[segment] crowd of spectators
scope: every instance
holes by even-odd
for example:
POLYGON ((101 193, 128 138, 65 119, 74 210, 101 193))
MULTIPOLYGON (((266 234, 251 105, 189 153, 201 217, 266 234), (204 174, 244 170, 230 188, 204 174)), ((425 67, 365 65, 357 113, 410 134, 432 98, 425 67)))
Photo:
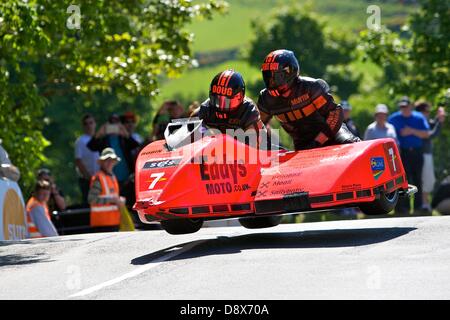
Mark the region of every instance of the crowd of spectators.
MULTIPOLYGON (((430 116, 432 107, 428 102, 422 101, 418 101, 414 103, 406 96, 403 96, 397 104, 398 110, 390 114, 388 108, 385 104, 378 104, 375 108, 374 116, 375 120, 366 129, 364 135, 364 140, 368 140, 384 138, 391 138, 395 140, 399 149, 402 161, 407 177, 409 183, 417 186, 418 191, 414 196, 414 207, 412 208, 408 198, 402 198, 399 200, 395 210, 396 214, 403 215, 411 214, 411 210, 416 213, 431 213, 433 208, 437 208, 439 203, 433 200, 430 204, 430 197, 436 186, 436 182, 433 158, 432 139, 438 137, 441 132, 442 126, 445 120, 446 114, 443 107, 438 107, 435 118, 430 116)), ((344 119, 350 124, 349 128, 355 126, 350 116, 351 108, 346 101, 343 105, 344 111, 344 119)), ((441 190, 447 190, 449 187, 445 184, 440 183, 441 190)), ((444 191, 440 191, 440 195, 445 194, 444 191)), ((354 127, 355 132, 359 132, 354 127)))

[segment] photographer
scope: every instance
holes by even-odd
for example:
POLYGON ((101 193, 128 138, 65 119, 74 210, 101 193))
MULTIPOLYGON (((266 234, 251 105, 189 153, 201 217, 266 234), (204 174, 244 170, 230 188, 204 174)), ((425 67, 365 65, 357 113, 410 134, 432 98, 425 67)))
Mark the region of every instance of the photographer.
POLYGON ((47 181, 50 185, 50 197, 48 201, 48 208, 50 212, 57 211, 64 211, 66 208, 66 204, 64 194, 58 187, 55 182, 54 178, 51 173, 49 169, 45 168, 38 169, 37 178, 38 181, 47 181))
POLYGON ((134 149, 139 147, 139 142, 134 139, 120 121, 120 117, 116 114, 112 114, 109 118, 107 123, 103 124, 87 145, 90 150, 100 152, 106 148, 112 148, 115 152, 122 160, 114 167, 114 173, 120 185, 123 185, 127 180, 130 174, 134 173, 134 162, 132 152, 134 149))

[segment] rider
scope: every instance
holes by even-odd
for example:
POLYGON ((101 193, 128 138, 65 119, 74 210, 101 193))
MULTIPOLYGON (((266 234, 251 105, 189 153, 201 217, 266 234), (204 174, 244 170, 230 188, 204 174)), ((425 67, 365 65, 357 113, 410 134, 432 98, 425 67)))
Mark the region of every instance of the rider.
POLYGON ((299 76, 299 64, 293 52, 284 49, 271 52, 266 57, 261 69, 266 88, 261 91, 258 100, 258 106, 263 123, 267 124, 274 115, 280 121, 282 126, 293 139, 296 151, 330 145, 358 142, 360 139, 352 134, 343 122, 343 112, 341 106, 335 103, 330 93, 330 89, 325 80, 299 76))
POLYGON ((263 130, 265 130, 264 124, 262 123, 258 109, 255 103, 249 98, 245 96, 245 83, 241 74, 231 69, 229 69, 217 74, 213 79, 210 85, 209 98, 200 105, 201 106, 192 112, 191 117, 198 116, 203 122, 207 127, 218 129, 224 134, 229 128, 234 130, 241 129, 245 131, 254 129, 258 135, 263 130))

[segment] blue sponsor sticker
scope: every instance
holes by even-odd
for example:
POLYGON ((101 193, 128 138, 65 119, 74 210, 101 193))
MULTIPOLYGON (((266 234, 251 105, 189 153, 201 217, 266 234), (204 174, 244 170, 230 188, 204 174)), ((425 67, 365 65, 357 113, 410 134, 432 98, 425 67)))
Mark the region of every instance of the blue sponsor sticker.
POLYGON ((382 157, 374 157, 370 159, 371 167, 372 171, 378 171, 385 170, 385 165, 384 158, 382 157))
POLYGON ((370 159, 371 170, 372 170, 375 180, 379 180, 378 179, 383 173, 385 169, 384 157, 374 157, 370 159))

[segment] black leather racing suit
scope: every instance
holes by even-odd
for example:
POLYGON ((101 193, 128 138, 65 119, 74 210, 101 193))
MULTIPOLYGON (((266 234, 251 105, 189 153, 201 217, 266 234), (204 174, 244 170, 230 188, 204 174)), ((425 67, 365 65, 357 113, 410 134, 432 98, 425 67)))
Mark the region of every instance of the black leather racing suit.
POLYGON ((291 87, 291 94, 287 97, 270 95, 267 89, 261 90, 258 101, 258 105, 263 123, 267 124, 270 119, 274 116, 280 121, 282 126, 293 139, 295 150, 300 150, 329 145, 350 143, 360 141, 360 139, 352 134, 343 122, 343 114, 341 106, 335 103, 333 98, 329 92, 329 86, 324 80, 305 77, 298 77, 291 87))
POLYGON ((201 104, 199 108, 193 112, 191 116, 196 116, 203 120, 203 122, 207 127, 219 129, 222 133, 226 133, 226 129, 235 129, 233 130, 241 129, 243 130, 254 129, 258 132, 264 128, 258 109, 254 102, 246 96, 241 106, 235 112, 222 112, 214 106, 210 104, 210 100, 208 99, 201 104))
MULTIPOLYGON (((257 148, 266 146, 270 142, 264 143, 263 138, 261 133, 266 132, 265 127, 261 120, 260 114, 256 105, 251 99, 245 97, 243 102, 239 108, 233 112, 222 112, 213 105, 210 104, 210 99, 208 99, 201 104, 191 115, 191 117, 199 117, 207 127, 217 129, 226 134, 226 130, 229 129, 236 130, 241 129, 247 133, 251 132, 250 130, 255 130, 256 136, 256 146, 244 136, 242 141, 257 148)), ((239 139, 239 135, 232 134, 239 139)))

